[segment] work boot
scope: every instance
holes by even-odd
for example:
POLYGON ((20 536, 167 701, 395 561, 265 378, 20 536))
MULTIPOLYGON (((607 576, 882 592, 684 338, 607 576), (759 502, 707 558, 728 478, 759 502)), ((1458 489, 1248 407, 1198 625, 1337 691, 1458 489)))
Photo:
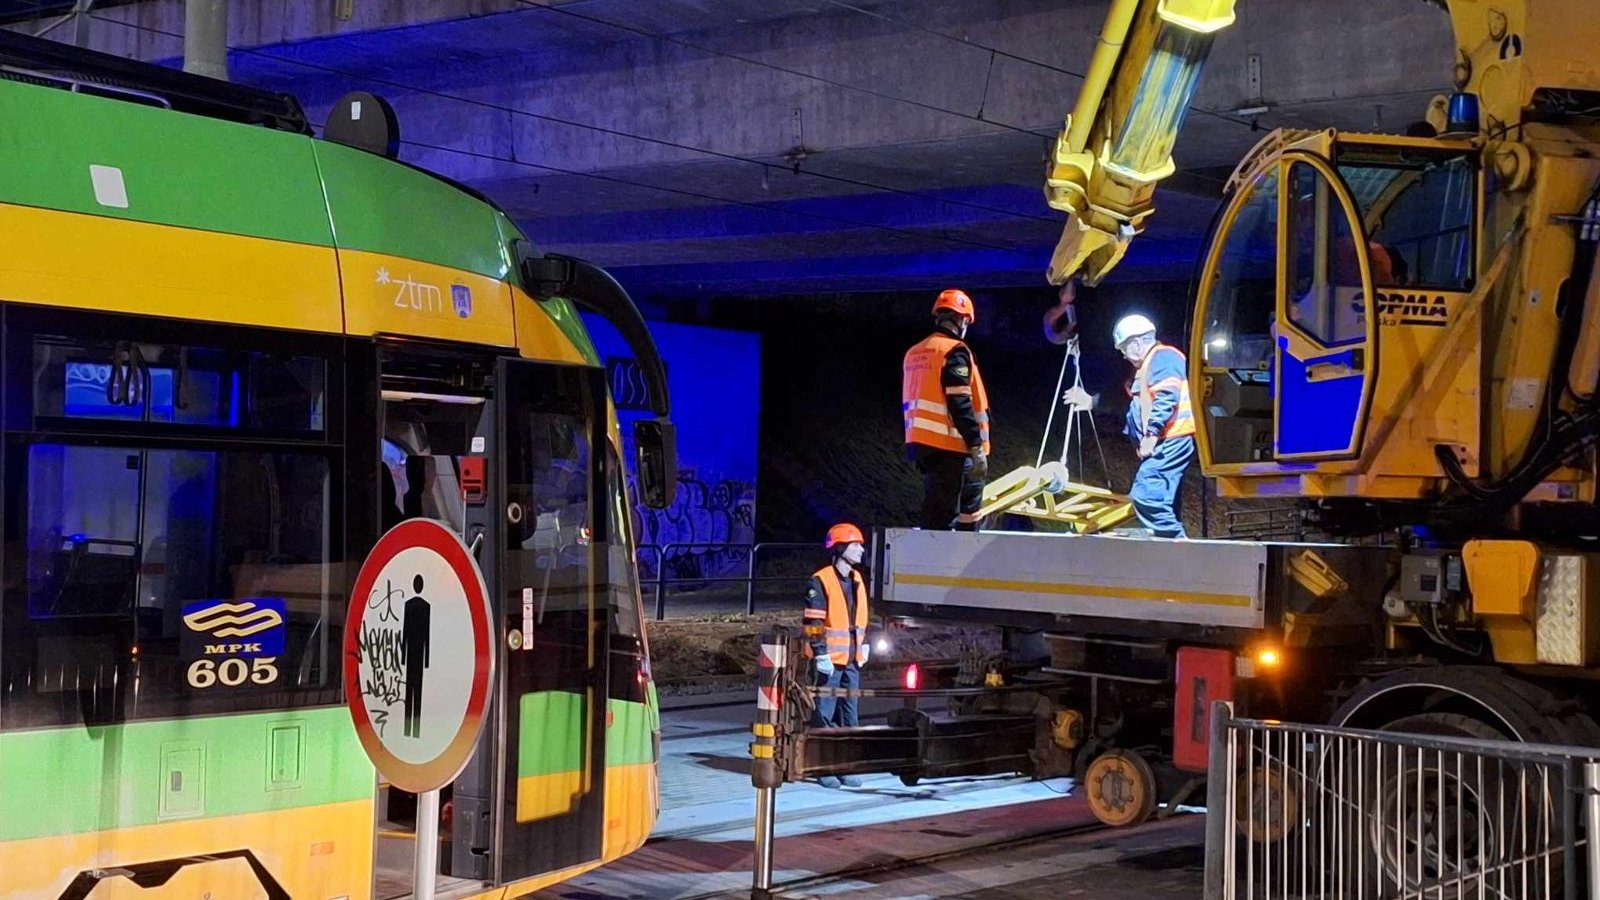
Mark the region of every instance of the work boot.
POLYGON ((817 779, 817 784, 822 787, 830 789, 838 789, 841 785, 841 781, 838 777, 832 776, 822 776, 817 779))
POLYGON ((863 781, 859 776, 847 775, 839 778, 839 782, 845 787, 855 788, 863 786, 863 781))

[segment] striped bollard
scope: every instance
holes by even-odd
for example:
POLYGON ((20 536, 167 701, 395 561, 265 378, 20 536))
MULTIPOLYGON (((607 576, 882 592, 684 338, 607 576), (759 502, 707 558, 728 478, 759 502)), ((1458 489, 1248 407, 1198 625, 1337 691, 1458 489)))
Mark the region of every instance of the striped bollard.
POLYGON ((752 782, 757 791, 754 845, 752 900, 768 900, 772 895, 772 872, 775 817, 775 794, 783 779, 775 755, 783 702, 782 677, 787 663, 788 639, 781 631, 764 636, 759 650, 756 719, 752 726, 754 741, 750 744, 752 782))

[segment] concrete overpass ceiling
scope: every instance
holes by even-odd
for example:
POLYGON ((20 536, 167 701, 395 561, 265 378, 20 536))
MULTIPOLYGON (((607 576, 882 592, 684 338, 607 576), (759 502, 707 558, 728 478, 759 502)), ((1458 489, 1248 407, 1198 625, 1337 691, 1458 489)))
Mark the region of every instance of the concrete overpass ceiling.
MULTIPOLYGON (((389 97, 399 112, 406 159, 473 185, 497 199, 541 246, 593 258, 642 295, 872 290, 1037 283, 1062 223, 1039 192, 1045 154, 1076 92, 1104 14, 1105 0, 650 0, 348 0, 349 19, 338 18, 339 0, 236 0, 229 32, 234 79, 297 93, 316 122, 343 92, 365 88, 389 97)), ((1238 23, 1220 36, 1197 104, 1174 151, 1182 171, 1162 188, 1149 231, 1118 275, 1121 279, 1188 279, 1223 178, 1266 128, 1285 125, 1400 131, 1446 83, 1452 51, 1444 14, 1423 4, 1375 0, 1238 0, 1238 23)), ((90 42, 97 48, 171 62, 181 52, 182 0, 151 0, 97 11, 90 42)))

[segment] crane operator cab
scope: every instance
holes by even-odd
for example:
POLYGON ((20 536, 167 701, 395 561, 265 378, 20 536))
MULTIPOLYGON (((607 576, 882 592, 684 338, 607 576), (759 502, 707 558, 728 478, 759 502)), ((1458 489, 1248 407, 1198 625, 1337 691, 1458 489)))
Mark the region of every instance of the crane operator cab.
POLYGON ((1479 269, 1482 189, 1478 150, 1467 140, 1341 134, 1331 131, 1273 133, 1245 158, 1232 177, 1201 270, 1191 351, 1191 381, 1202 399, 1201 462, 1224 496, 1357 496, 1402 499, 1426 496, 1444 475, 1434 447, 1449 446, 1469 474, 1476 474, 1480 427, 1478 397, 1482 347, 1481 321, 1465 318, 1479 269))

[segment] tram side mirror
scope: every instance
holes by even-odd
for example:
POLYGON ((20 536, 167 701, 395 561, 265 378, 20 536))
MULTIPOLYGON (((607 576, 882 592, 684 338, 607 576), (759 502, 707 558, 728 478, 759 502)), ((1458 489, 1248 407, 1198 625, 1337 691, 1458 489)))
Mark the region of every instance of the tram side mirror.
POLYGON ((642 502, 650 508, 663 509, 671 505, 675 496, 677 481, 677 455, 675 425, 664 417, 637 421, 634 428, 639 495, 642 502))

